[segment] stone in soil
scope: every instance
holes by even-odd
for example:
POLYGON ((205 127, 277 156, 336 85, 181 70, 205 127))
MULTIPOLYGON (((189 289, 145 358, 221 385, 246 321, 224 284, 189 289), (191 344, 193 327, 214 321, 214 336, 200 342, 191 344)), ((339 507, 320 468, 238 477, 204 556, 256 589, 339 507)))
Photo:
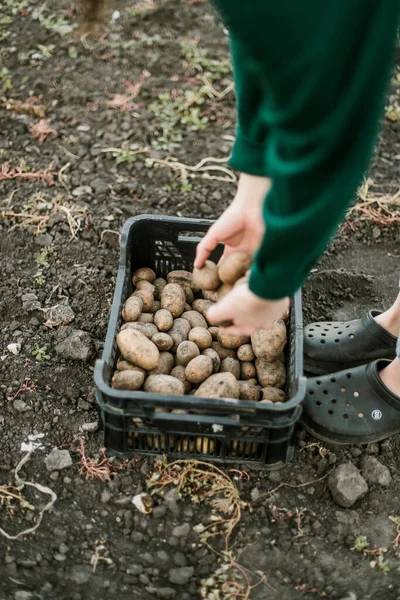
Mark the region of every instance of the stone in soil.
POLYGON ((48 471, 54 471, 63 469, 69 467, 73 464, 71 456, 68 450, 60 450, 57 448, 53 448, 49 455, 44 459, 48 471))
POLYGON ((57 354, 66 359, 77 360, 85 362, 89 360, 93 352, 93 343, 89 333, 79 330, 72 330, 72 332, 62 341, 57 344, 55 348, 57 354))
POLYGON ((335 502, 340 506, 346 508, 350 507, 367 494, 368 490, 368 485, 355 466, 351 463, 339 465, 328 479, 328 487, 335 502))
POLYGON ((170 570, 169 575, 169 581, 174 584, 180 585, 184 585, 188 583, 194 573, 194 567, 181 567, 179 568, 175 568, 170 570))
POLYGON ((368 483, 378 485, 383 487, 387 487, 392 483, 392 478, 388 468, 384 465, 376 458, 372 456, 367 456, 363 462, 361 474, 368 483))
POLYGON ((184 523, 184 524, 174 527, 173 531, 172 532, 172 536, 179 538, 181 537, 185 537, 190 533, 191 529, 189 523, 184 523))
POLYGON ((71 322, 75 318, 75 314, 70 306, 62 304, 58 304, 47 312, 45 325, 49 327, 55 327, 65 325, 71 322))

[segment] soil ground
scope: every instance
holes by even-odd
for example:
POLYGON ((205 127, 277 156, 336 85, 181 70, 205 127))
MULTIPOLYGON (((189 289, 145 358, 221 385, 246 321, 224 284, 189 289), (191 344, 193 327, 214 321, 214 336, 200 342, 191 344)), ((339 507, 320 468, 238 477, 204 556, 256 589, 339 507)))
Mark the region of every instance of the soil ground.
MULTIPOLYGON (((67 2, 2 1, 0 23, 0 126, 2 133, 0 156, 0 248, 2 259, 0 277, 0 526, 12 535, 33 526, 48 497, 35 488, 13 489, 35 507, 33 511, 5 499, 6 484, 14 483, 14 469, 24 455, 20 445, 31 435, 42 434, 43 449, 37 449, 20 473, 22 478, 50 488, 58 498, 35 532, 13 541, 0 534, 0 600, 83 600, 100 599, 201 598, 200 582, 213 577, 220 558, 201 544, 193 526, 210 518, 209 507, 173 497, 156 497, 157 510, 151 515, 141 515, 131 503, 132 496, 146 489, 146 475, 154 469, 153 459, 138 458, 119 470, 116 460, 111 481, 88 480, 78 472, 83 463, 72 440, 82 438, 88 456, 99 456, 102 438, 96 430, 97 413, 93 385, 93 363, 102 350, 117 271, 120 226, 131 215, 149 213, 215 218, 230 201, 236 187, 224 162, 212 163, 224 169, 206 172, 221 179, 201 178, 199 171, 171 170, 166 159, 172 155, 186 165, 195 165, 204 157, 227 158, 233 140, 235 115, 226 33, 210 7, 201 1, 122 3, 109 33, 97 42, 72 36, 73 10, 67 2), (66 329, 48 322, 55 318, 48 310, 57 305, 69 306, 75 316, 69 326, 85 333, 86 360, 69 360, 55 350, 66 329), (53 447, 70 450, 74 465, 49 473, 43 460, 53 447)), ((339 600, 400 600, 400 556, 395 541, 397 525, 390 518, 400 516, 400 437, 364 447, 341 448, 319 444, 299 430, 294 462, 284 470, 270 473, 249 467, 249 481, 230 473, 248 506, 232 538, 232 552, 241 565, 267 578, 245 598, 295 600, 311 596, 339 600), (389 469, 393 480, 388 488, 371 485, 368 494, 350 510, 334 504, 324 477, 337 465, 351 461, 357 468, 371 454, 389 469), (352 549, 358 536, 366 536, 369 546, 365 552, 352 549), (283 481, 292 485, 269 493, 283 481)), ((372 204, 376 212, 355 210, 311 276, 303 295, 305 320, 354 318, 372 307, 387 308, 397 293, 399 266, 398 217, 372 204)), ((396 194, 399 180, 400 136, 398 89, 394 83, 379 147, 371 171, 369 194, 396 194)), ((239 598, 209 580, 214 600, 239 598)), ((230 567, 229 578, 239 573, 230 567)))

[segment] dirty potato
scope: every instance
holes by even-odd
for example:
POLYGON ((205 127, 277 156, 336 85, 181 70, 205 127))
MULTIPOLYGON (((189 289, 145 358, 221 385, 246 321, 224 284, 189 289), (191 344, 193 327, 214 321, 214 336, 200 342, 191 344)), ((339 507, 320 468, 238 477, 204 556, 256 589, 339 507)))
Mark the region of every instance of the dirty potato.
POLYGON ((251 344, 244 344, 237 349, 237 356, 239 360, 246 362, 250 362, 254 360, 256 358, 251 344))
POLYGON ((173 355, 169 352, 164 351, 160 353, 158 364, 155 368, 149 371, 149 375, 158 374, 164 374, 169 375, 172 370, 174 366, 174 359, 173 355))
POLYGON ((224 298, 233 288, 233 286, 227 283, 223 283, 218 289, 216 293, 217 295, 217 301, 218 301, 224 298))
POLYGON ((244 276, 251 263, 251 257, 244 252, 234 252, 225 258, 219 266, 218 271, 219 277, 222 282, 232 285, 240 278, 244 276))
POLYGON ((139 289, 133 293, 133 297, 138 297, 142 299, 143 305, 142 312, 146 313, 151 311, 152 306, 154 301, 154 297, 152 292, 150 290, 146 289, 139 289))
POLYGON ((135 329, 130 328, 120 332, 117 336, 117 344, 124 359, 133 364, 142 367, 143 369, 150 370, 157 367, 160 355, 159 351, 153 342, 146 337, 143 333, 135 329))
POLYGON ((213 370, 213 364, 211 358, 205 355, 201 355, 192 359, 186 366, 185 373, 187 380, 194 384, 203 382, 205 380, 212 374, 213 370))
POLYGON ((140 372, 146 375, 146 371, 140 367, 137 366, 125 360, 121 357, 120 357, 117 362, 117 370, 120 371, 131 370, 140 372))
POLYGON ((272 328, 267 330, 263 329, 258 330, 252 334, 251 341, 254 352, 257 358, 264 359, 269 362, 274 362, 281 353, 282 353, 287 341, 287 332, 285 323, 281 320, 278 320, 272 328))
POLYGON ((212 342, 212 337, 210 333, 207 328, 201 327, 194 327, 189 333, 189 340, 193 342, 197 345, 200 350, 204 350, 210 347, 212 342))
POLYGON ((184 385, 184 392, 185 394, 189 394, 192 388, 192 384, 187 380, 185 372, 185 366, 181 365, 177 365, 179 366, 174 367, 171 372, 170 375, 176 378, 181 381, 184 385))
POLYGON ((202 353, 202 354, 211 358, 213 365, 213 373, 218 373, 221 365, 221 360, 218 354, 215 350, 211 348, 206 348, 202 353))
POLYGON ((253 363, 251 362, 241 362, 240 365, 241 376, 240 376, 242 380, 247 380, 255 378, 256 374, 256 369, 253 363))
POLYGON ((170 330, 173 324, 173 317, 170 311, 165 309, 160 309, 155 313, 154 318, 154 323, 157 327, 160 332, 166 332, 170 330))
POLYGON ((267 401, 275 403, 276 402, 285 402, 286 398, 286 394, 283 390, 276 387, 265 387, 261 389, 262 401, 267 401))
POLYGON ((124 320, 128 322, 132 322, 137 321, 142 312, 144 303, 142 299, 138 297, 130 296, 126 301, 123 307, 122 314, 124 320))
POLYGON ((158 300, 161 296, 162 291, 167 284, 167 281, 163 278, 157 278, 154 282, 153 284, 156 289, 156 296, 158 300))
POLYGON ((156 289, 154 285, 148 281, 146 280, 140 280, 136 285, 136 290, 147 290, 151 292, 153 296, 156 292, 156 289))
POLYGON ((142 313, 137 320, 138 322, 145 323, 151 323, 151 325, 154 321, 154 315, 150 313, 142 313))
POLYGON ((153 303, 151 308, 149 312, 152 314, 154 314, 160 310, 161 308, 161 302, 157 300, 156 299, 153 303))
POLYGON ((236 351, 233 349, 229 349, 224 347, 217 341, 213 341, 211 344, 211 348, 215 350, 218 354, 221 360, 221 361, 228 357, 235 358, 236 358, 236 351))
POLYGON ((130 322, 125 324, 121 327, 121 331, 128 329, 135 329, 139 331, 149 339, 150 339, 158 332, 157 328, 154 324, 150 323, 136 322, 130 323, 130 322))
POLYGON ((200 355, 200 351, 197 345, 192 341, 183 341, 178 345, 176 352, 176 361, 177 365, 181 365, 186 366, 191 360, 200 355))
POLYGON ((155 273, 151 268, 145 267, 144 268, 140 268, 135 271, 132 278, 132 282, 136 287, 136 285, 139 281, 144 280, 148 281, 152 284, 154 282, 156 278, 156 274, 155 273))
POLYGON ((172 348, 173 344, 173 341, 171 337, 166 333, 160 332, 158 332, 153 335, 151 339, 154 344, 156 345, 160 352, 161 351, 168 351, 172 348))
POLYGON ((151 393, 157 393, 167 395, 184 395, 184 384, 177 379, 169 375, 161 374, 151 374, 146 380, 144 384, 144 391, 151 393))
POLYGON ((168 335, 170 335, 174 343, 172 350, 175 352, 180 343, 188 339, 188 335, 191 329, 190 325, 188 321, 182 318, 179 318, 174 320, 172 328, 168 331, 168 335))
POLYGON ((219 373, 210 376, 198 388, 195 393, 195 397, 214 398, 229 398, 238 399, 240 393, 238 381, 236 379, 231 373, 219 373))
POLYGON ((218 333, 218 341, 224 348, 231 349, 236 349, 243 345, 248 343, 250 337, 239 335, 234 335, 225 333, 223 329, 220 329, 218 333))
POLYGON ((190 310, 182 313, 181 318, 186 319, 190 324, 191 328, 200 327, 206 328, 208 327, 207 323, 205 319, 200 312, 199 312, 195 310, 190 310))
POLYGON ((256 359, 255 364, 258 380, 263 388, 269 386, 273 387, 282 388, 285 386, 286 378, 286 371, 285 367, 282 363, 278 362, 269 362, 264 359, 256 359))
POLYGON ((179 318, 184 311, 186 301, 185 294, 182 288, 179 284, 173 283, 168 283, 164 288, 161 295, 161 308, 169 310, 174 318, 179 318))
POLYGON ((192 285, 196 288, 203 290, 215 290, 219 287, 220 283, 220 279, 218 275, 218 269, 216 264, 209 260, 206 260, 204 266, 200 269, 194 268, 193 271, 192 285))
POLYGON ((180 285, 185 285, 190 288, 192 285, 192 280, 193 276, 191 272, 184 270, 175 270, 168 273, 167 278, 168 283, 176 283, 180 285))
POLYGON ((240 363, 237 359, 229 357, 228 357, 221 361, 220 373, 221 372, 227 372, 232 373, 235 377, 235 378, 239 380, 240 378, 240 371, 241 373, 240 363))
POLYGON ((206 319, 207 323, 211 326, 212 324, 208 321, 207 317, 207 313, 210 307, 214 306, 214 302, 208 301, 210 300, 200 299, 196 299, 192 304, 192 309, 198 312, 206 319))
POLYGON ((240 399, 254 401, 260 401, 261 392, 257 386, 251 384, 247 381, 239 380, 240 399))
POLYGON ((219 327, 213 326, 207 328, 210 333, 213 341, 217 341, 218 339, 218 337, 219 327))
POLYGON ((118 371, 114 373, 111 384, 113 388, 123 390, 128 390, 132 391, 139 390, 143 384, 145 376, 143 372, 132 370, 125 370, 123 371, 118 371))

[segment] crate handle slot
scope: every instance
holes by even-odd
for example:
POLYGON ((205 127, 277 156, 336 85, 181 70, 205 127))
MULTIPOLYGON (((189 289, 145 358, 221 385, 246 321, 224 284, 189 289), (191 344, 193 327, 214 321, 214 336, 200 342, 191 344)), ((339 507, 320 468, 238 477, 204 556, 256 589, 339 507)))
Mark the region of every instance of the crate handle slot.
POLYGON ((176 415, 173 413, 157 413, 152 416, 152 420, 159 423, 162 422, 166 423, 179 421, 185 423, 190 423, 210 425, 217 424, 215 425, 232 426, 236 427, 240 425, 240 416, 228 417, 204 415, 197 415, 191 414, 181 415, 176 415))

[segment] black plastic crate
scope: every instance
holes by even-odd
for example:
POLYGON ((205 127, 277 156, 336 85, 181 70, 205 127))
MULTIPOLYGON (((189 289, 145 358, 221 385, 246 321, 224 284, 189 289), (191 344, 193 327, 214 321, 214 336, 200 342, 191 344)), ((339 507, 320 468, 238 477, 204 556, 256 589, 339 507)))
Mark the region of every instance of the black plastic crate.
MULTIPOLYGON (((120 261, 114 297, 102 359, 96 362, 95 373, 96 392, 104 433, 105 446, 112 454, 129 457, 139 454, 164 454, 176 458, 197 458, 209 461, 259 463, 270 469, 280 468, 289 462, 293 455, 292 436, 300 415, 306 386, 303 374, 303 336, 301 298, 300 292, 291 300, 287 354, 287 402, 263 405, 256 402, 236 400, 206 399, 190 396, 172 396, 115 390, 109 386, 119 353, 115 339, 122 322, 121 312, 124 302, 132 292, 132 274, 139 267, 152 267, 159 276, 166 277, 168 272, 177 269, 192 270, 197 242, 213 222, 208 220, 188 219, 151 215, 143 215, 128 220, 122 230, 120 261), (157 408, 187 410, 189 414, 179 414, 168 412, 156 412, 157 408)), ((210 257, 217 262, 222 252, 222 246, 210 257)))

